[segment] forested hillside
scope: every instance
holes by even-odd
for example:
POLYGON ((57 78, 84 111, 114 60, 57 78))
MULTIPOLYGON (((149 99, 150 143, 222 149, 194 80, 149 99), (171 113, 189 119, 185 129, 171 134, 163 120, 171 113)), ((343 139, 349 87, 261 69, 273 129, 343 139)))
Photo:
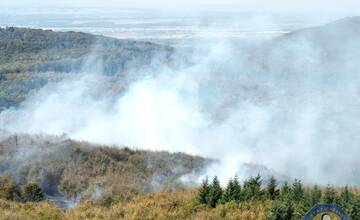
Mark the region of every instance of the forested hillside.
POLYGON ((20 28, 9 27, 7 28, 0 28, 0 74, 32 72, 44 72, 48 71, 61 72, 79 72, 88 58, 92 62, 101 62, 104 72, 108 74, 115 74, 123 71, 130 66, 140 68, 150 64, 151 60, 155 55, 164 62, 169 58, 172 48, 145 42, 139 42, 127 40, 119 40, 111 38, 76 32, 55 32, 47 30, 20 28))
POLYGON ((127 148, 120 148, 95 145, 84 142, 78 142, 62 137, 18 136, 14 135, 0 139, 0 176, 8 177, 15 181, 17 185, 22 186, 33 182, 37 183, 47 196, 59 201, 68 199, 79 200, 94 198, 104 199, 114 195, 126 197, 133 197, 134 195, 166 189, 172 189, 188 187, 195 183, 190 179, 196 180, 195 176, 200 174, 212 161, 200 157, 192 156, 181 153, 154 152, 137 150, 131 150, 127 148), (182 180, 187 177, 189 181, 182 180))
MULTIPOLYGON (((41 220, 49 219, 58 220, 96 220, 105 219, 109 220, 128 219, 144 220, 173 219, 184 219, 217 220, 223 219, 238 220, 301 220, 313 205, 320 203, 325 204, 336 204, 346 211, 352 220, 360 220, 360 196, 358 188, 325 186, 305 186, 298 179, 290 183, 278 184, 275 179, 265 180, 258 176, 241 182, 235 178, 229 181, 225 187, 220 186, 218 181, 215 177, 211 182, 204 181, 200 188, 171 190, 166 190, 159 192, 138 195, 131 197, 126 197, 115 195, 101 201, 94 199, 84 201, 74 208, 67 210, 60 210, 48 201, 38 201, 18 202, 4 198, 1 194, 3 188, 0 183, 0 206, 1 220, 12 219, 30 220, 34 219, 41 220)), ((25 185, 18 193, 33 197, 38 194, 35 190, 28 192, 31 185, 25 185)))
POLYGON ((111 38, 76 32, 56 32, 49 30, 7 27, 9 28, 0 28, 0 111, 11 106, 16 106, 26 98, 30 94, 41 88, 51 82, 58 82, 76 75, 93 73, 100 74, 107 78, 107 83, 112 85, 117 84, 123 84, 124 79, 130 80, 140 77, 135 75, 130 75, 125 72, 131 69, 134 73, 136 70, 155 65, 169 63, 173 52, 173 48, 152 43, 127 40, 119 40, 111 38))

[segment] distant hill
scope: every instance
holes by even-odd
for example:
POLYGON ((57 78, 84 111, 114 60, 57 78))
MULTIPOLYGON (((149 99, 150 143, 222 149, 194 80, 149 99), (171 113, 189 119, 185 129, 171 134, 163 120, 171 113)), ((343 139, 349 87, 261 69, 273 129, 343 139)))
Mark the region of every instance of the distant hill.
MULTIPOLYGON (((282 56, 285 60, 296 59, 301 59, 307 56, 312 56, 313 60, 319 61, 328 65, 328 69, 331 73, 339 65, 343 67, 348 68, 347 64, 355 60, 360 58, 360 17, 349 17, 321 26, 308 28, 299 30, 285 34, 268 42, 265 48, 259 48, 259 52, 264 52, 269 56, 282 56)), ((267 62, 273 62, 272 58, 267 62)))
POLYGON ((162 64, 170 62, 173 52, 173 48, 147 42, 140 42, 128 40, 120 40, 102 36, 97 36, 89 34, 76 32, 56 32, 48 30, 9 27, 7 28, 0 28, 0 110, 16 105, 24 100, 28 94, 42 87, 50 82, 57 82, 69 77, 73 77, 75 73, 84 73, 93 72, 100 73, 108 77, 108 81, 114 84, 125 78, 132 79, 139 77, 126 75, 126 71, 146 68, 152 65, 162 64))
POLYGON ((109 74, 114 74, 122 72, 129 66, 142 67, 146 65, 150 65, 151 60, 155 55, 161 60, 166 61, 171 53, 173 48, 150 43, 125 40, 119 40, 111 38, 76 32, 56 32, 48 30, 9 27, 7 28, 0 28, 0 73, 46 72, 46 71, 65 72, 77 72, 81 70, 87 60, 94 62, 101 62, 103 72, 109 74))
POLYGON ((8 175, 21 185, 31 182, 37 182, 47 195, 59 200, 69 198, 74 198, 78 199, 98 197, 104 198, 114 195, 121 195, 125 197, 130 197, 140 193, 158 191, 164 189, 174 189, 192 185, 191 181, 183 182, 181 178, 187 176, 190 180, 192 175, 199 175, 212 161, 201 157, 192 156, 181 153, 154 152, 96 145, 83 142, 77 142, 63 137, 27 136, 19 136, 13 135, 0 138, 0 176, 8 175))

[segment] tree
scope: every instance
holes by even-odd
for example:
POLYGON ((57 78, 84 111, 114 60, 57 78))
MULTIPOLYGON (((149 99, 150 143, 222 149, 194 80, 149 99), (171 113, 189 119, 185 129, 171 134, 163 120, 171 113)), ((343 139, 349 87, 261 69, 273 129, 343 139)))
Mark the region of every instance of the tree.
POLYGON ((0 177, 0 198, 7 200, 16 201, 21 201, 21 195, 19 187, 16 184, 10 177, 0 177))
POLYGON ((29 183, 25 185, 23 191, 23 196, 25 200, 25 201, 32 202, 38 202, 44 200, 45 198, 44 194, 39 186, 35 183, 29 183))
POLYGON ((338 200, 339 205, 344 209, 348 211, 350 207, 349 208, 352 198, 353 200, 354 196, 350 191, 348 187, 349 186, 345 186, 341 192, 339 197, 338 200))
POLYGON ((207 176, 203 181, 201 186, 200 187, 200 188, 197 195, 197 200, 202 204, 207 204, 208 202, 209 193, 210 189, 208 178, 207 176))
POLYGON ((269 199, 274 200, 277 196, 279 192, 277 188, 277 184, 276 179, 272 176, 269 181, 267 185, 266 191, 269 198, 269 199))
POLYGON ((260 174, 255 177, 252 177, 245 181, 244 184, 243 190, 244 198, 245 200, 254 199, 260 199, 261 195, 262 195, 261 190, 261 186, 262 182, 260 174))
POLYGON ((328 185, 325 190, 322 200, 323 203, 327 204, 331 204, 335 202, 337 198, 336 192, 334 188, 329 185, 328 185))
POLYGON ((290 195, 291 190, 289 185, 288 182, 285 182, 281 188, 280 191, 280 195, 281 199, 287 199, 290 195))
POLYGON ((239 181, 237 176, 235 176, 233 183, 234 190, 233 191, 233 198, 235 201, 239 201, 243 198, 241 198, 242 192, 241 185, 239 181))
POLYGON ((350 206, 350 212, 349 214, 351 219, 355 220, 359 220, 360 218, 360 198, 356 198, 352 200, 350 206))
POLYGON ((294 214, 294 209, 292 203, 288 199, 284 201, 274 200, 270 211, 270 214, 268 219, 271 220, 290 220, 293 218, 294 214))
POLYGON ((310 206, 313 206, 317 204, 321 201, 322 193, 321 189, 316 185, 311 189, 310 194, 310 206))
POLYGON ((233 200, 232 197, 233 199, 234 184, 232 179, 230 179, 223 193, 222 197, 222 201, 225 203, 233 200))
POLYGON ((303 200, 304 198, 304 189, 302 184, 300 180, 295 179, 295 180, 292 186, 292 198, 293 200, 298 202, 303 200))
POLYGON ((239 182, 237 177, 235 175, 235 178, 229 180, 228 184, 223 193, 222 201, 225 203, 225 202, 234 201, 240 201, 241 197, 241 186, 239 182))
POLYGON ((209 192, 208 203, 209 207, 214 208, 215 208, 219 200, 221 199, 222 195, 222 189, 220 185, 220 183, 217 177, 218 176, 215 176, 210 186, 209 192))

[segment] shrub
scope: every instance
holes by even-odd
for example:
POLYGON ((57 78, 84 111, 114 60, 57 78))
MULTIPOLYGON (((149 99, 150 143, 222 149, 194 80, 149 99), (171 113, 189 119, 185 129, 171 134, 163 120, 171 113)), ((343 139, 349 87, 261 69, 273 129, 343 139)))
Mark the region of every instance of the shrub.
POLYGON ((19 187, 16 184, 10 177, 0 177, 0 198, 7 200, 16 201, 21 201, 21 195, 19 187))
POLYGON ((25 185, 23 189, 23 197, 25 201, 30 202, 38 202, 44 200, 45 198, 44 194, 40 187, 35 183, 29 183, 25 185))

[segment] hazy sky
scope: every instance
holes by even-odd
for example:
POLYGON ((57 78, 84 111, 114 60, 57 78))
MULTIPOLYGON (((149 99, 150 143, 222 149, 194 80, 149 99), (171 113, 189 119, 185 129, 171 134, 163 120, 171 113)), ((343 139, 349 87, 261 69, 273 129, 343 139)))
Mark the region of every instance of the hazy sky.
POLYGON ((300 1, 282 0, 61 0, 63 1, 55 0, 0 0, 0 7, 70 7, 88 7, 133 8, 157 8, 165 10, 168 9, 196 10, 203 9, 224 9, 262 11, 279 12, 294 12, 329 13, 349 13, 353 14, 360 13, 360 0, 304 0, 300 1))

